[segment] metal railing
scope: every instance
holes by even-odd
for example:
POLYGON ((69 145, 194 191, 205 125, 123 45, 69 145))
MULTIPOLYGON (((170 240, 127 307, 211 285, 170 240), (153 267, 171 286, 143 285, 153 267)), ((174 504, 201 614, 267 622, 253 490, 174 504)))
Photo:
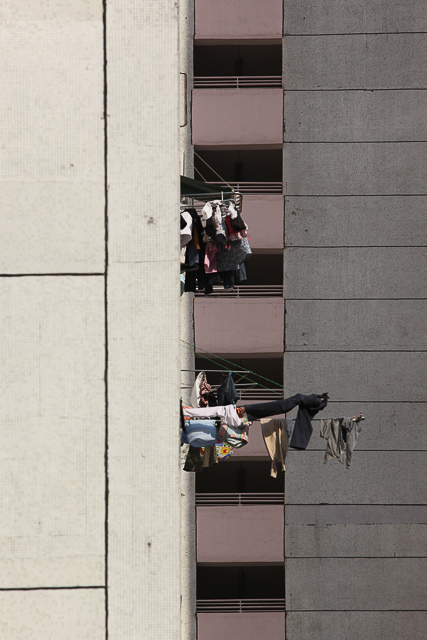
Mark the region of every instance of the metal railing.
MULTIPOLYGON (((233 290, 224 290, 224 288, 219 285, 214 285, 213 289, 213 293, 209 294, 209 297, 216 296, 237 298, 248 297, 283 297, 283 285, 236 285, 233 290)), ((202 292, 197 292, 195 297, 203 297, 206 295, 202 292)))
POLYGON ((283 182, 250 182, 246 181, 242 182, 231 182, 227 183, 218 181, 214 182, 209 180, 206 184, 215 184, 219 186, 224 185, 224 191, 229 189, 228 185, 230 185, 234 190, 243 194, 282 194, 283 190, 283 182))
POLYGON ((196 76, 194 79, 194 88, 256 88, 260 87, 265 88, 282 88, 282 76, 196 76))
POLYGON ((197 613, 208 613, 212 612, 233 613, 260 612, 280 612, 285 611, 285 598, 278 598, 276 599, 230 599, 216 600, 212 599, 208 600, 197 600, 197 613))
POLYGON ((257 388, 237 389, 239 396, 239 400, 246 403, 253 402, 262 401, 283 399, 284 395, 282 389, 278 387, 270 389, 257 388))
POLYGON ((196 493, 195 500, 197 506, 215 506, 238 505, 284 505, 284 492, 280 493, 200 493, 196 493))

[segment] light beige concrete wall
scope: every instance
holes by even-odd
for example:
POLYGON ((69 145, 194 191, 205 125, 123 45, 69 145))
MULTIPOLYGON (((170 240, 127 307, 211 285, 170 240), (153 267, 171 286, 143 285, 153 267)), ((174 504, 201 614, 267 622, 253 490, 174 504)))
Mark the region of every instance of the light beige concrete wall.
POLYGON ((0 7, 0 38, 2 45, 0 88, 1 155, 0 166, 0 310, 2 334, 0 425, 1 492, 0 543, 0 636, 5 640, 28 638, 36 640, 100 640, 105 637, 104 451, 105 431, 104 370, 104 182, 102 1, 44 2, 29 0, 24 2, 3 2, 0 7))
POLYGON ((180 519, 179 420, 180 375, 179 328, 179 225, 179 116, 178 3, 168 0, 147 3, 136 0, 109 1, 107 11, 109 243, 108 310, 109 346, 109 512, 108 599, 110 640, 139 640, 178 639, 180 635, 180 519))
POLYGON ((0 321, 2 328, 0 427, 0 476, 2 499, 0 509, 0 638, 7 640, 104 640, 180 638, 179 394, 179 321, 178 224, 179 187, 178 2, 161 0, 154 4, 132 0, 64 0, 15 2, 7 0, 0 7, 0 39, 2 43, 2 73, 0 77, 1 156, 0 161, 0 321), (105 88, 107 92, 107 130, 104 109, 105 88))

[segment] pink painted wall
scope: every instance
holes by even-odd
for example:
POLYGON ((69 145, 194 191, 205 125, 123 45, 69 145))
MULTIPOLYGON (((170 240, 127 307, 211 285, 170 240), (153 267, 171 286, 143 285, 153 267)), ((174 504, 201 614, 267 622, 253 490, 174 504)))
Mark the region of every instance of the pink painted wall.
POLYGON ((249 40, 258 39, 280 39, 282 35, 282 0, 232 0, 195 0, 195 39, 221 39, 236 40, 245 39, 249 40))
MULTIPOLYGON (((249 442, 244 447, 237 449, 233 455, 233 459, 251 457, 270 459, 267 452, 261 430, 261 423, 256 420, 250 428, 250 435, 249 442)), ((246 402, 239 402, 238 405, 249 404, 246 402)))
POLYGON ((194 89, 193 94, 192 121, 193 144, 200 146, 258 145, 283 145, 283 90, 271 88, 247 89, 194 89))
POLYGON ((229 562, 280 562, 284 560, 283 546, 284 526, 284 506, 278 505, 253 505, 249 506, 239 506, 197 507, 197 561, 210 563, 229 562))
POLYGON ((282 195, 244 195, 242 217, 249 227, 249 232, 252 239, 251 246, 255 249, 283 249, 284 244, 283 239, 284 199, 282 195))
POLYGON ((280 298, 224 298, 204 296, 195 299, 195 343, 199 347, 213 353, 244 354, 267 353, 282 353, 284 349, 284 300, 280 298))
POLYGON ((206 613, 198 614, 198 640, 282 640, 285 636, 285 613, 271 612, 264 613, 246 613, 242 614, 234 613, 224 613, 218 614, 206 613))

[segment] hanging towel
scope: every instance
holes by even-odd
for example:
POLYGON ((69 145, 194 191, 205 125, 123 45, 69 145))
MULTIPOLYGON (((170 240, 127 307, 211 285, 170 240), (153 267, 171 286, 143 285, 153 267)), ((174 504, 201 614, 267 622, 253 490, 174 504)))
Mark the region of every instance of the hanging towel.
POLYGON ((217 436, 216 421, 214 420, 191 420, 186 422, 186 434, 183 430, 181 433, 181 442, 185 444, 189 444, 193 447, 203 447, 215 445, 217 436))
POLYGON ((277 477, 277 463, 282 464, 282 470, 285 471, 285 460, 287 452, 287 419, 282 419, 275 418, 271 419, 261 419, 261 425, 262 433, 267 451, 272 461, 271 464, 271 476, 275 478, 277 477))

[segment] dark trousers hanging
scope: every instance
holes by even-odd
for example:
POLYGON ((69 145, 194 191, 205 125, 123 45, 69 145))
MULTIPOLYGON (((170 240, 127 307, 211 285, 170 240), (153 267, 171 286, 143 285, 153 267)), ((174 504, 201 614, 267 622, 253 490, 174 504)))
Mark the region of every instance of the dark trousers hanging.
POLYGON ((289 446, 296 449, 306 449, 310 440, 313 429, 311 421, 316 414, 321 410, 325 408, 328 402, 328 394, 325 393, 321 395, 313 394, 305 396, 301 394, 297 394, 289 398, 270 402, 253 404, 244 406, 246 412, 249 420, 259 420, 262 418, 270 417, 288 412, 298 406, 299 408, 294 428, 289 446))

